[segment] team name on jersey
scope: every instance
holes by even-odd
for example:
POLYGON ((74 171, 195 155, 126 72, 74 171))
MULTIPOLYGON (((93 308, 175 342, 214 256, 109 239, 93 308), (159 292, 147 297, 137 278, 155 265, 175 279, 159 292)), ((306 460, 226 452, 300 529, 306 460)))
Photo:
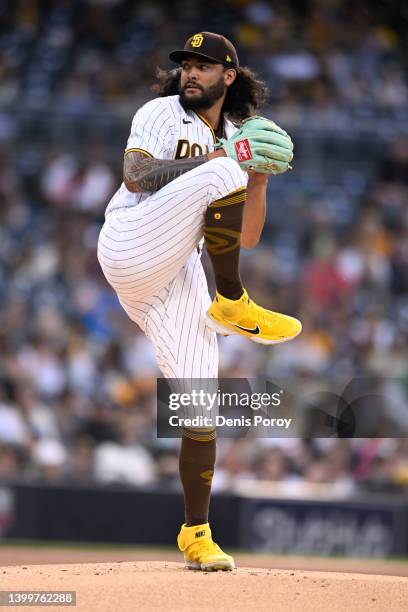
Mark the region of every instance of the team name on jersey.
POLYGON ((190 141, 186 139, 178 139, 174 155, 174 159, 184 159, 198 156, 209 153, 209 149, 208 145, 201 145, 197 143, 190 143, 190 141))

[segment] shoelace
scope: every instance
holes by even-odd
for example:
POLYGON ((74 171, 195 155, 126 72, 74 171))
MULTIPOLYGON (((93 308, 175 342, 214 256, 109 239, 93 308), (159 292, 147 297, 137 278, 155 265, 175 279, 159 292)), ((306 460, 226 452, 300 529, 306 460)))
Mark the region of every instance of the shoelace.
POLYGON ((200 540, 198 541, 193 543, 194 547, 198 547, 198 551, 200 554, 203 550, 205 552, 208 551, 215 552, 223 554, 222 550, 220 548, 216 543, 211 540, 200 540))
MULTIPOLYGON (((253 314, 252 316, 256 319, 256 323, 264 324, 269 325, 274 325, 280 321, 281 317, 277 312, 269 311, 259 306, 254 302, 248 299, 247 305, 251 308, 253 314)), ((248 316, 248 311, 237 321, 228 321, 233 324, 237 324, 248 316)))
POLYGON ((261 323, 270 324, 272 318, 272 322, 276 322, 277 319, 279 319, 279 315, 276 312, 268 311, 254 303, 255 302, 248 301, 252 305, 252 309, 255 315, 257 322, 261 323))

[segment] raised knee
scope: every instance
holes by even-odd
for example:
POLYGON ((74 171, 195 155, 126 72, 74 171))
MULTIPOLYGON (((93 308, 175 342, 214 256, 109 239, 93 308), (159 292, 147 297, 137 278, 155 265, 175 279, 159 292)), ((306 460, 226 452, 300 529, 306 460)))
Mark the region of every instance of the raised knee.
POLYGON ((211 160, 207 163, 211 164, 214 171, 216 174, 218 170, 221 177, 225 177, 227 175, 231 178, 234 188, 244 187, 247 185, 248 177, 247 173, 242 170, 237 162, 233 159, 229 157, 218 157, 211 160))

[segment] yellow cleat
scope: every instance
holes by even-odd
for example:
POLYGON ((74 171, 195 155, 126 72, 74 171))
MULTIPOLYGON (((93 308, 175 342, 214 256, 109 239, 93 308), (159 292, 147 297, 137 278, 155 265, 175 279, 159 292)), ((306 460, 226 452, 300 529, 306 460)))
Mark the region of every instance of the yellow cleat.
POLYGON ((231 300, 224 297, 217 292, 215 299, 206 314, 206 323, 211 329, 220 334, 238 334, 246 337, 254 342, 264 344, 274 344, 281 343, 291 340, 300 334, 302 327, 300 321, 293 317, 270 311, 259 306, 249 299, 246 290, 239 300, 231 300))
POLYGON ((178 547, 184 554, 185 565, 189 569, 206 571, 229 570, 235 569, 235 565, 233 557, 223 552, 217 544, 213 542, 210 527, 208 523, 204 524, 187 527, 185 523, 182 526, 180 532, 177 538, 178 547))

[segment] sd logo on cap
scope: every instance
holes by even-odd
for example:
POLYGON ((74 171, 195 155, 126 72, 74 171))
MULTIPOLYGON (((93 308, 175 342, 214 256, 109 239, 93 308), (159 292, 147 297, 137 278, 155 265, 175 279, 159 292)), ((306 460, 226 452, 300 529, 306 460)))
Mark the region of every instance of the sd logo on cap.
POLYGON ((192 39, 191 42, 191 46, 195 48, 196 48, 200 47, 204 39, 204 38, 202 34, 195 34, 192 39))

